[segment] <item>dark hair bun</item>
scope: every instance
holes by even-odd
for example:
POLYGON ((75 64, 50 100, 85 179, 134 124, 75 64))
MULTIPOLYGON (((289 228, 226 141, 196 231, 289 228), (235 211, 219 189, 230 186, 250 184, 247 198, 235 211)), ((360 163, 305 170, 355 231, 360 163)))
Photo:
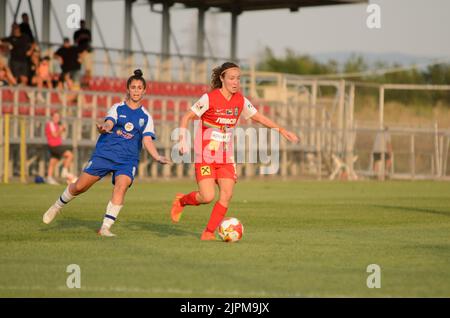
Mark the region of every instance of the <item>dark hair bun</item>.
POLYGON ((136 69, 134 72, 134 75, 138 77, 142 77, 143 75, 142 71, 140 69, 136 69))

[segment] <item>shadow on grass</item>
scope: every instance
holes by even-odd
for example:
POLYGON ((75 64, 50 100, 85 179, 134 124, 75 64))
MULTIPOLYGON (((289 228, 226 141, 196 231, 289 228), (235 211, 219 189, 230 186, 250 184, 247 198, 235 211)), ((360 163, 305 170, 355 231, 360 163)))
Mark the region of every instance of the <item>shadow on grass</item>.
POLYGON ((92 231, 97 232, 101 225, 101 219, 97 220, 84 220, 71 217, 61 217, 55 221, 49 226, 39 230, 43 232, 52 231, 52 232, 59 231, 63 231, 69 229, 87 229, 92 231))
POLYGON ((179 228, 179 225, 163 223, 154 223, 147 221, 128 221, 122 224, 122 226, 132 230, 145 231, 152 232, 160 237, 177 236, 197 236, 197 233, 196 233, 179 228))
MULTIPOLYGON (((179 236, 200 236, 199 233, 188 231, 181 229, 176 225, 160 223, 154 223, 147 221, 125 221, 120 223, 120 226, 132 231, 148 231, 153 233, 160 237, 179 236)), ((64 231, 70 229, 87 229, 94 232, 97 232, 101 225, 102 221, 101 219, 97 220, 84 220, 71 217, 66 217, 58 219, 48 227, 42 228, 39 230, 42 232, 49 232, 64 231)))
POLYGON ((405 212, 417 212, 421 213, 438 215, 443 216, 450 217, 450 210, 449 212, 441 211, 433 209, 423 208, 412 207, 400 206, 378 205, 372 205, 375 207, 379 208, 397 210, 405 212))
POLYGON ((121 225, 132 230, 137 230, 148 231, 153 233, 160 237, 179 236, 199 236, 200 234, 198 233, 181 229, 177 225, 161 223, 154 223, 147 221, 128 221, 121 225))

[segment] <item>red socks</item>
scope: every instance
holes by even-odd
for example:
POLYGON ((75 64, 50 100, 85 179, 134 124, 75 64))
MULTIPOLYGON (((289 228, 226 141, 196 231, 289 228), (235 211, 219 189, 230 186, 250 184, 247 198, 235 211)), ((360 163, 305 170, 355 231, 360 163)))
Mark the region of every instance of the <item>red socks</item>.
MULTIPOLYGON (((206 230, 210 232, 214 232, 221 222, 225 216, 228 208, 223 206, 218 202, 216 202, 213 208, 206 230)), ((196 198, 196 194, 199 192, 195 191, 190 193, 183 196, 180 200, 180 202, 182 206, 191 205, 197 206, 201 203, 199 203, 196 198)))
POLYGON ((228 208, 223 206, 218 202, 214 205, 210 218, 210 219, 207 225, 207 231, 212 232, 214 232, 221 222, 226 214, 228 208))
POLYGON ((180 200, 180 202, 182 206, 191 205, 195 205, 195 206, 199 205, 199 203, 196 198, 196 193, 197 195, 198 191, 193 191, 195 192, 192 192, 183 196, 180 200))

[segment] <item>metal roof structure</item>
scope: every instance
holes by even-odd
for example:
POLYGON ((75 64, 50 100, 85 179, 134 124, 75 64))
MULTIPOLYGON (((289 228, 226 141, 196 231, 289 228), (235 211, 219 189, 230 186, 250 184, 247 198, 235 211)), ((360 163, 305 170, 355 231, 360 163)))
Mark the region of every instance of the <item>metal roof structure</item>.
POLYGON ((149 0, 150 3, 179 3, 189 8, 217 8, 224 12, 231 12, 235 11, 239 12, 261 10, 286 9, 293 11, 297 11, 303 7, 310 7, 349 4, 365 3, 369 0, 175 0, 171 1, 161 0, 149 0))
MULTIPOLYGON (((197 48, 196 56, 200 59, 204 57, 204 44, 206 35, 205 22, 205 13, 209 10, 217 10, 220 12, 230 13, 231 21, 230 44, 230 60, 237 60, 237 48, 238 18, 241 13, 248 11, 265 10, 284 9, 296 12, 305 7, 315 7, 335 5, 343 5, 368 3, 368 0, 147 0, 148 5, 153 9, 153 5, 161 5, 162 9, 154 12, 161 13, 162 17, 161 31, 161 56, 170 56, 170 38, 171 34, 170 19, 171 18, 170 11, 172 6, 176 4, 183 5, 188 9, 194 8, 198 10, 197 21, 197 48)), ((130 48, 131 44, 133 19, 132 14, 133 5, 137 0, 122 0, 124 4, 124 48, 130 48)), ((9 28, 6 24, 7 7, 12 7, 12 0, 0 0, 0 36, 5 36, 9 28)), ((84 0, 84 17, 88 28, 92 28, 92 23, 94 19, 93 4, 96 0, 84 0)), ((42 19, 42 31, 39 39, 45 43, 50 41, 50 19, 42 19)), ((50 17, 51 13, 52 2, 57 0, 42 0, 42 8, 43 16, 50 17)), ((14 17, 16 19, 21 3, 26 1, 19 0, 15 9, 14 17)), ((32 21, 34 25, 33 7, 31 0, 28 0, 31 11, 32 21)), ((35 24, 33 29, 37 30, 35 24)), ((102 45, 106 48, 106 43, 102 45)))

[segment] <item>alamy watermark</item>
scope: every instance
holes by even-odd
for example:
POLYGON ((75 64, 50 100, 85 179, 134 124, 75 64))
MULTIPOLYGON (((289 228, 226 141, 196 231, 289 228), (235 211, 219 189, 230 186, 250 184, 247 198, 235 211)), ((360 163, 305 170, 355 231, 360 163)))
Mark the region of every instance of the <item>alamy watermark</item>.
POLYGON ((381 288, 381 268, 379 265, 375 264, 370 264, 369 266, 368 264, 366 271, 367 273, 371 273, 367 278, 366 283, 367 287, 371 289, 376 288, 381 288))
POLYGON ((67 28, 72 29, 72 30, 77 29, 80 27, 81 13, 81 7, 77 4, 69 4, 66 8, 66 13, 70 13, 69 14, 66 20, 66 24, 67 28))
POLYGON ((367 6, 366 11, 369 15, 366 20, 366 24, 367 28, 372 29, 380 29, 381 27, 381 7, 377 4, 371 4, 367 6))
POLYGON ((81 270, 79 265, 75 264, 71 264, 67 266, 66 271, 66 272, 71 274, 66 278, 66 286, 71 289, 76 288, 81 288, 81 270))
POLYGON ((229 128, 225 130, 214 128, 209 128, 201 132, 199 126, 200 121, 196 120, 194 123, 194 137, 188 129, 177 128, 172 131, 171 136, 171 140, 177 142, 172 146, 171 153, 171 158, 174 163, 230 163, 234 164, 251 163, 261 163, 260 174, 277 174, 280 164, 280 135, 278 131, 274 129, 249 127, 247 128, 229 128), (184 153, 180 153, 180 150, 183 145, 188 150, 184 153), (184 142, 179 141, 180 134, 184 136, 184 142))

